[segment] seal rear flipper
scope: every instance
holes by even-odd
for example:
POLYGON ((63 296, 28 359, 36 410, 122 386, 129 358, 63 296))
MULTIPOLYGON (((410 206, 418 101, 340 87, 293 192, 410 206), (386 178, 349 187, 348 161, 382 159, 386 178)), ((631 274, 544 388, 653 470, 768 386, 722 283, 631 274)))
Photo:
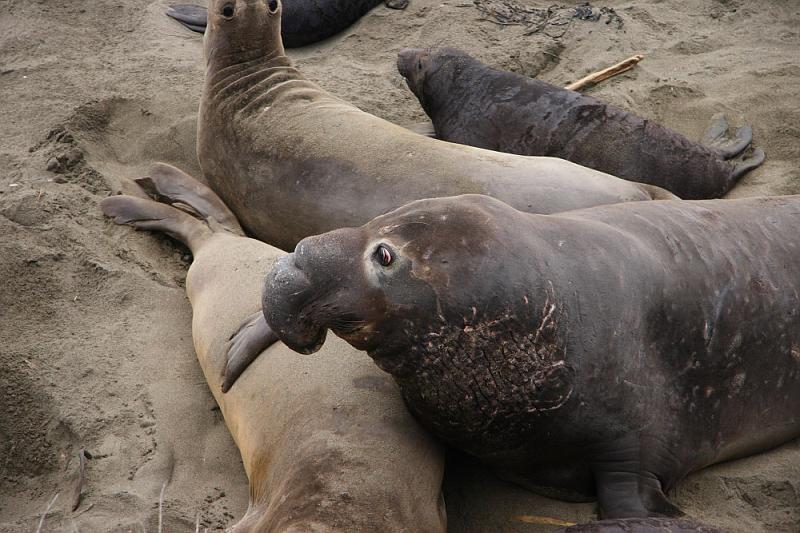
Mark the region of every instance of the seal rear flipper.
POLYGON ((187 245, 194 255, 205 240, 213 234, 212 230, 203 222, 175 208, 151 200, 147 200, 131 196, 120 195, 106 198, 100 202, 101 209, 106 216, 113 218, 115 223, 130 225, 136 228, 162 232, 187 245))
POLYGON ((731 176, 731 180, 734 182, 739 179, 745 174, 761 165, 765 159, 765 153, 760 149, 754 149, 751 155, 735 164, 731 176))
POLYGON ((142 188, 157 200, 172 204, 183 204, 189 207, 201 217, 207 220, 212 218, 229 231, 238 235, 245 235, 236 217, 214 191, 193 177, 173 166, 163 163, 155 163, 151 169, 149 175, 135 180, 142 188))
POLYGON ((279 340, 277 336, 268 325, 262 311, 258 311, 246 318, 239 329, 229 340, 226 365, 223 372, 222 393, 228 392, 239 377, 258 356, 267 348, 279 340))
POLYGON ((176 4, 168 8, 166 12, 167 16, 171 17, 179 22, 189 29, 199 33, 204 33, 207 25, 207 9, 200 6, 185 4, 176 4))
MULTIPOLYGON (((604 518, 648 517, 652 516, 669 517, 681 517, 685 514, 667 499, 662 490, 660 481, 655 476, 646 476, 639 473, 623 470, 611 470, 606 467, 594 470, 597 489, 598 503, 600 507, 600 515, 604 518)), ((628 466, 631 462, 623 462, 620 467, 628 466)))
POLYGON ((422 122, 411 125, 405 128, 413 132, 427 137, 436 139, 437 137, 435 129, 433 123, 429 121, 425 121, 427 122, 422 122))
POLYGON ((751 144, 753 135, 751 126, 746 124, 738 128, 733 138, 727 137, 729 126, 725 115, 716 115, 709 129, 704 136, 701 143, 727 160, 737 156, 741 153, 751 144))

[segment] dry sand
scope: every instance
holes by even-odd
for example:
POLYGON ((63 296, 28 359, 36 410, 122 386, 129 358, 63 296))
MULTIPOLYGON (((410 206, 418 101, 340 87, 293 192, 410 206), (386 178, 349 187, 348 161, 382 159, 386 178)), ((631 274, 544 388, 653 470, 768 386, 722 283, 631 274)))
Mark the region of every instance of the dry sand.
MULTIPOLYGON (((40 516, 56 493, 60 493, 42 531, 157 530, 159 492, 165 482, 164 531, 194 531, 195 516, 212 529, 235 523, 247 506, 247 484, 238 456, 195 361, 190 332, 191 311, 183 287, 188 258, 186 250, 165 239, 113 226, 100 215, 98 200, 122 188, 125 178, 142 175, 152 161, 165 161, 197 174, 194 150, 195 116, 203 75, 200 39, 163 15, 165 1, 2 0, 0 8, 0 346, 0 532, 35 531, 40 516), (80 508, 69 513, 71 483, 81 446, 91 453, 80 508)), ((622 23, 557 18, 541 31, 525 36, 526 28, 488 22, 470 0, 412 0, 406 12, 377 7, 346 33, 322 44, 289 53, 312 80, 367 111, 405 125, 425 118, 394 68, 396 53, 403 46, 447 45, 462 48, 490 64, 562 84, 638 52, 647 58, 634 70, 589 92, 698 139, 714 113, 725 111, 733 123, 751 122, 769 160, 737 187, 731 196, 800 193, 800 4, 791 1, 659 0, 596 2, 614 9, 622 23)), ((800 531, 800 445, 793 441, 775 451, 702 471, 681 483, 671 497, 693 516, 736 532, 800 531)), ((549 531, 553 526, 529 525, 514 519, 519 514, 574 520, 592 518, 594 505, 556 502, 510 488, 478 469, 463 469, 445 483, 452 531, 549 531)), ((546 9, 551 3, 526 0, 523 4, 546 9)))

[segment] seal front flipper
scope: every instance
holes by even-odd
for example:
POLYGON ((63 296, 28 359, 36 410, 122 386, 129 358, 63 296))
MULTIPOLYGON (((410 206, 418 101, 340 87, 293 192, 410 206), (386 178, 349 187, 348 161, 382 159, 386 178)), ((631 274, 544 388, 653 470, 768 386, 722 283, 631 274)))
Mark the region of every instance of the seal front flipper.
POLYGON ((166 12, 167 16, 171 17, 179 22, 189 29, 199 33, 204 33, 207 25, 207 9, 200 6, 185 4, 176 4, 168 8, 166 12))
POLYGON ((207 221, 212 218, 224 228, 237 235, 245 235, 235 216, 213 190, 188 174, 173 166, 163 163, 155 163, 147 176, 135 179, 136 183, 157 200, 168 204, 183 204, 191 208, 192 212, 207 221))
POLYGON ((278 337, 267 324, 263 312, 259 311, 249 316, 243 323, 239 330, 230 338, 228 348, 226 365, 223 373, 222 392, 228 392, 239 377, 258 356, 262 352, 277 341, 278 337))

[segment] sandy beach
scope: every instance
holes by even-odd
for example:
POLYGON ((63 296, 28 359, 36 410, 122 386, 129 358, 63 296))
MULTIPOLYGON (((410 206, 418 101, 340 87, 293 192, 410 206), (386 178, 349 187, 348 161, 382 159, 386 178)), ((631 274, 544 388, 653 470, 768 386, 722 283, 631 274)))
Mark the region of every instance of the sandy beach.
MULTIPOLYGON (((162 487, 164 531, 194 531, 196 520, 213 531, 234 524, 247 508, 248 487, 241 462, 196 361, 191 336, 191 310, 184 288, 189 252, 169 239, 115 226, 101 215, 97 202, 130 187, 127 179, 144 175, 154 161, 164 161, 200 176, 195 151, 196 113, 204 75, 201 38, 165 16, 166 1, 3 0, 0 9, 0 311, 0 532, 35 531, 43 512, 58 493, 41 531, 156 531, 162 487), (71 512, 71 492, 81 448, 90 454, 79 508, 71 512)), ((327 41, 288 53, 311 80, 368 112, 405 126, 427 118, 394 66, 400 48, 449 46, 462 49, 493 66, 562 85, 637 53, 646 57, 638 67, 586 92, 699 139, 715 113, 724 112, 732 124, 752 123, 755 143, 767 153, 767 161, 732 190, 731 197, 800 193, 800 4, 779 0, 630 0, 591 2, 596 21, 572 16, 581 2, 413 0, 404 12, 378 6, 347 31, 327 41), (522 24, 503 24, 493 13, 517 14, 522 24)), ((800 442, 794 441, 770 452, 694 473, 669 496, 691 516, 737 533, 794 532, 800 530, 800 442)), ((451 532, 547 532, 560 522, 579 522, 597 518, 593 503, 573 504, 546 499, 508 485, 463 458, 453 460, 444 488, 451 532)))

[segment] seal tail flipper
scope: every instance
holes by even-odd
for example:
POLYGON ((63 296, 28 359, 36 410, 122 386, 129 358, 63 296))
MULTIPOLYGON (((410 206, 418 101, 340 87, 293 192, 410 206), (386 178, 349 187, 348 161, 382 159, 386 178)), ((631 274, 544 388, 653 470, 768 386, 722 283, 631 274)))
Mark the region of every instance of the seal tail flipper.
POLYGON ((745 174, 761 165, 765 159, 765 153, 760 149, 754 149, 751 155, 734 165, 733 171, 731 175, 731 180, 735 181, 742 177, 745 174))
POLYGON ((704 136, 701 143, 727 160, 735 157, 741 153, 751 144, 753 136, 752 127, 748 124, 738 127, 732 139, 727 134, 729 127, 726 117, 720 114, 715 116, 709 129, 704 136))
POLYGON ((176 208, 150 200, 124 195, 118 195, 103 199, 100 203, 101 209, 106 216, 113 218, 115 223, 131 225, 138 229, 143 229, 162 232, 187 245, 195 256, 201 246, 214 232, 203 222, 191 216, 176 208))
POLYGON ((187 206, 200 217, 207 220, 211 217, 224 228, 237 235, 245 235, 236 217, 218 196, 208 187, 186 173, 173 166, 163 163, 156 163, 152 167, 148 176, 135 180, 144 190, 160 201, 176 205, 176 207, 187 206))
POLYGON ((176 20, 189 29, 199 33, 204 33, 207 25, 207 9, 200 6, 186 4, 178 4, 168 7, 166 15, 176 20))

